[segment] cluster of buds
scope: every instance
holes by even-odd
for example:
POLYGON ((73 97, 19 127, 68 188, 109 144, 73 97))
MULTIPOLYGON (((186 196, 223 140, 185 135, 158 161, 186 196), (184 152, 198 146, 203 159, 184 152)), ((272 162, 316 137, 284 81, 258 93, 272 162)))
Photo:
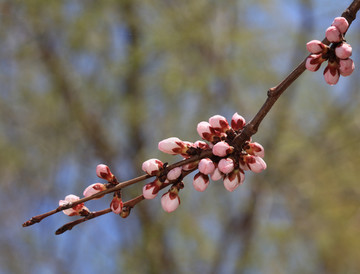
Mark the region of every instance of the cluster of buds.
MULTIPOLYGON (((83 193, 84 197, 88 197, 105 190, 109 187, 117 184, 118 183, 115 177, 110 170, 109 167, 103 164, 99 164, 96 169, 96 173, 99 178, 106 180, 108 184, 99 183, 95 183, 90 185, 85 189, 83 193)), ((78 215, 83 216, 87 216, 90 212, 87 207, 84 206, 84 203, 80 203, 68 209, 63 210, 63 213, 69 216, 74 216, 78 215)), ((114 193, 114 196, 111 202, 110 207, 113 212, 117 214, 121 214, 123 204, 121 199, 121 195, 119 191, 114 193)), ((63 206, 73 202, 77 201, 81 198, 75 195, 71 194, 65 197, 65 200, 59 200, 59 206, 63 206)), ((93 199, 100 199, 105 195, 101 195, 93 199)))
POLYGON ((173 155, 180 155, 186 159, 194 155, 199 155, 205 150, 211 151, 210 156, 184 165, 180 167, 176 167, 164 173, 167 166, 157 159, 151 159, 144 162, 142 168, 146 173, 157 178, 153 182, 146 184, 143 188, 143 196, 147 199, 152 199, 156 197, 160 189, 161 189, 171 184, 170 190, 161 196, 161 204, 164 210, 168 212, 174 211, 180 204, 179 192, 184 186, 182 179, 184 175, 195 170, 198 170, 193 179, 193 186, 196 190, 201 192, 205 191, 209 184, 210 178, 214 181, 223 180, 224 187, 229 191, 233 191, 244 182, 245 176, 245 171, 249 170, 258 173, 267 168, 264 159, 264 149, 259 143, 248 141, 239 149, 235 144, 235 139, 242 131, 246 123, 244 118, 237 113, 232 116, 230 125, 225 117, 218 115, 212 116, 208 122, 200 122, 197 126, 197 132, 204 141, 199 140, 193 143, 187 141, 183 141, 176 137, 168 138, 159 142, 158 146, 159 150, 165 153, 173 155))
POLYGON ((309 71, 317 71, 324 61, 328 60, 328 64, 323 73, 326 82, 330 85, 334 85, 338 82, 340 75, 345 76, 349 76, 353 72, 355 67, 353 60, 349 58, 352 54, 352 47, 344 41, 344 36, 349 26, 348 21, 343 17, 336 17, 331 26, 326 30, 325 34, 328 41, 333 44, 328 46, 317 40, 313 40, 307 43, 307 50, 312 54, 307 58, 305 66, 309 71))

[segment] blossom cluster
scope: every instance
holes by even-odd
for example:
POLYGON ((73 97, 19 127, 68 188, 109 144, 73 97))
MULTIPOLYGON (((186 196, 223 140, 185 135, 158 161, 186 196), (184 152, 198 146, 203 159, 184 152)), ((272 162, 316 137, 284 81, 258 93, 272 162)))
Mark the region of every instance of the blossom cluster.
POLYGON ((323 62, 327 60, 328 64, 323 73, 325 81, 330 85, 334 85, 338 82, 340 75, 345 76, 349 76, 353 72, 355 67, 353 61, 350 57, 352 54, 352 47, 344 41, 344 36, 349 26, 348 21, 343 17, 336 17, 331 26, 326 30, 325 34, 328 41, 333 44, 328 46, 317 40, 313 40, 307 43, 306 47, 311 54, 306 60, 306 68, 311 71, 317 71, 323 62))
POLYGON ((214 181, 222 180, 225 188, 229 191, 233 191, 244 182, 245 176, 245 171, 249 170, 258 173, 267 168, 264 159, 264 148, 258 143, 248 140, 240 149, 236 147, 234 140, 242 131, 246 123, 244 118, 235 112, 229 124, 225 117, 218 115, 212 116, 207 123, 205 120, 197 125, 197 132, 204 141, 199 140, 193 143, 187 141, 183 141, 176 137, 171 137, 159 142, 158 146, 159 150, 165 153, 173 155, 180 155, 186 159, 196 154, 200 155, 203 150, 211 150, 211 156, 171 169, 164 176, 165 164, 157 159, 149 159, 143 163, 142 168, 146 173, 152 176, 156 176, 154 181, 143 186, 143 196, 147 199, 152 199, 156 197, 160 189, 161 189, 171 184, 169 191, 162 195, 161 202, 163 209, 168 212, 174 211, 180 204, 179 192, 184 186, 182 179, 187 173, 198 170, 193 179, 193 186, 196 190, 201 192, 205 191, 209 184, 210 178, 214 181))
MULTIPOLYGON (((96 172, 98 177, 107 181, 111 184, 115 184, 114 180, 116 180, 115 177, 110 170, 109 167, 103 164, 99 164, 96 169, 96 172)), ((80 203, 68 209, 63 210, 63 213, 69 216, 75 216, 79 215, 82 216, 86 216, 90 214, 90 212, 88 208, 84 206, 84 203, 80 203)), ((88 197, 107 189, 107 185, 102 183, 95 183, 90 185, 85 189, 83 193, 84 197, 88 197)), ((114 213, 119 214, 121 213, 123 205, 119 192, 116 192, 110 204, 110 208, 114 213)), ((81 198, 73 194, 65 196, 65 200, 59 200, 59 206, 63 206, 73 202, 77 201, 81 198)), ((93 200, 102 198, 104 195, 99 196, 93 200)))

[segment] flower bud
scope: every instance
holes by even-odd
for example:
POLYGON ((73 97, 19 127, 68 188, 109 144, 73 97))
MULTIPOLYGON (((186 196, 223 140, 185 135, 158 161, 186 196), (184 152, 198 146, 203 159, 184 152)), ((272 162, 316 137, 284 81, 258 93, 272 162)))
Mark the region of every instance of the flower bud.
POLYGON ((236 132, 236 130, 240 130, 244 127, 246 122, 244 118, 236 112, 232 117, 231 124, 232 130, 233 128, 236 132))
POLYGON ((264 149, 262 145, 256 142, 253 142, 248 144, 248 148, 245 149, 247 153, 256 156, 258 156, 262 158, 264 157, 264 149))
POLYGON ((328 47, 321 42, 322 41, 316 40, 310 40, 306 45, 307 50, 311 53, 316 54, 323 53, 327 48, 328 47))
POLYGON ((154 159, 150 159, 144 162, 143 162, 142 166, 142 170, 147 173, 147 174, 152 176, 157 175, 158 175, 159 171, 163 168, 163 164, 160 160, 156 159, 152 158, 154 159))
POLYGON ((167 179, 170 181, 175 180, 179 178, 182 172, 182 167, 178 167, 171 169, 167 174, 167 179))
POLYGON ((346 59, 344 59, 339 61, 339 70, 341 75, 343 76, 347 76, 351 75, 355 68, 355 66, 353 60, 350 58, 346 59))
POLYGON ((209 144, 203 141, 196 141, 194 144, 195 147, 198 148, 202 149, 206 150, 204 149, 209 149, 209 144))
POLYGON ((200 172, 194 176, 193 182, 193 186, 195 189, 196 190, 202 192, 208 187, 209 183, 209 179, 208 175, 203 174, 200 172))
POLYGON ((267 168, 267 166, 265 162, 261 157, 257 156, 248 155, 244 157, 245 163, 246 163, 250 170, 256 173, 259 173, 267 168))
POLYGON ((198 123, 197 127, 197 131, 200 136, 201 137, 205 140, 212 142, 213 141, 214 133, 213 133, 214 131, 211 126, 208 122, 203 121, 203 122, 198 123))
POLYGON ((188 148, 183 141, 176 137, 170 137, 159 142, 158 147, 159 150, 165 153, 173 155, 186 153, 186 152, 188 148))
POLYGON ((223 175, 218 168, 215 168, 214 172, 211 174, 211 178, 213 181, 217 181, 221 179, 222 179, 223 175))
POLYGON ((113 180, 114 176, 111 172, 108 166, 103 164, 99 164, 96 169, 96 173, 98 177, 107 180, 109 182, 113 180))
POLYGON ((337 57, 341 59, 345 59, 349 58, 352 54, 352 46, 351 48, 350 44, 343 42, 345 43, 343 43, 335 48, 335 53, 337 57))
POLYGON ((338 64, 335 62, 330 62, 329 60, 328 65, 325 69, 323 74, 324 76, 325 81, 330 85, 335 85, 338 81, 340 76, 338 64))
POLYGON ((339 29, 335 26, 332 26, 328 27, 325 33, 325 35, 328 41, 332 43, 336 42, 340 42, 342 39, 342 35, 339 29))
POLYGON ((218 164, 218 167, 219 171, 225 174, 227 174, 231 173, 234 169, 234 163, 233 159, 229 158, 224 158, 226 159, 221 159, 218 164))
MULTIPOLYGON (((83 193, 84 197, 88 197, 93 195, 99 192, 106 190, 106 186, 103 184, 99 183, 95 183, 91 185, 90 185, 85 189, 83 193)), ((105 195, 103 195, 99 197, 94 199, 99 199, 103 197, 105 195)))
POLYGON ((221 157, 223 157, 233 152, 234 148, 228 144, 228 143, 224 141, 220 141, 213 146, 212 151, 214 155, 221 157))
POLYGON ((206 175, 213 173, 215 169, 215 165, 212 161, 212 160, 208 158, 203 158, 205 159, 201 159, 199 163, 198 168, 200 172, 206 175))
POLYGON ((224 181, 224 186, 228 191, 232 192, 240 185, 244 182, 245 178, 245 176, 243 172, 237 169, 238 170, 235 170, 229 174, 225 176, 224 181))
POLYGON ((157 179, 156 180, 152 182, 145 185, 144 184, 143 191, 143 195, 145 199, 154 199, 157 195, 160 189, 160 187, 162 183, 157 179))
POLYGON ((336 17, 333 22, 332 25, 333 26, 334 26, 339 30, 341 34, 344 34, 347 30, 349 26, 349 24, 347 20, 343 17, 336 17))
POLYGON ((122 200, 119 196, 115 194, 111 202, 110 207, 112 211, 116 214, 120 214, 122 210, 123 206, 123 204, 122 200))
POLYGON ((171 190, 162 195, 161 202, 162 208, 167 212, 169 213, 172 212, 177 209, 177 208, 180 204, 180 199, 177 191, 172 191, 172 188, 171 190))
POLYGON ((224 117, 220 115, 215 115, 209 118, 209 124, 210 124, 212 128, 221 132, 225 132, 230 128, 228 122, 225 117, 224 117))
POLYGON ((320 67, 323 61, 325 61, 326 60, 322 58, 322 54, 311 54, 306 60, 305 66, 306 68, 307 69, 314 72, 315 71, 317 71, 320 67))

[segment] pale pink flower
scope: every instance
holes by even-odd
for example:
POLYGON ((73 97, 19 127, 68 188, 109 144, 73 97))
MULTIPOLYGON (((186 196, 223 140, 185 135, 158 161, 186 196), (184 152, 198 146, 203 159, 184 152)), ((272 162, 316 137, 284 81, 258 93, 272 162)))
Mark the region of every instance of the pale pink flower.
POLYGON ((349 58, 352 54, 352 48, 350 44, 343 42, 345 43, 343 43, 335 48, 335 53, 337 57, 341 59, 345 59, 349 58))
MULTIPOLYGON (((88 208, 84 206, 84 203, 80 203, 70 208, 63 210, 63 213, 69 216, 73 216, 82 214, 83 211, 88 212, 89 212, 88 208)), ((59 202, 59 206, 63 206, 73 202, 79 201, 77 200, 81 199, 77 196, 72 194, 65 196, 65 200, 60 200, 59 202)))
POLYGON ((225 176, 224 181, 224 186, 227 190, 231 192, 233 191, 240 185, 244 182, 245 178, 245 176, 243 172, 239 170, 235 170, 229 174, 225 176))
POLYGON ((214 135, 214 131, 211 126, 208 122, 203 121, 199 123, 198 123, 197 127, 197 131, 200 136, 201 137, 206 140, 210 142, 214 141, 213 140, 214 135))
POLYGON ((325 35, 328 41, 332 43, 336 42, 340 42, 342 39, 342 35, 339 29, 335 26, 332 26, 328 27, 325 33, 325 35))
POLYGON ((171 181, 171 180, 175 180, 179 178, 182 172, 182 167, 178 167, 171 169, 167 174, 167 179, 171 181))
POLYGON ((311 53, 316 54, 323 53, 327 47, 327 46, 320 41, 318 40, 310 40, 306 45, 307 50, 311 53))
POLYGON ((213 173, 215 169, 215 165, 212 161, 212 160, 208 158, 203 158, 205 159, 201 159, 199 163, 198 168, 200 172, 206 175, 213 173))
POLYGON ((149 175, 153 176, 158 174, 160 170, 161 169, 163 168, 163 164, 160 160, 156 159, 152 158, 154 159, 150 159, 144 162, 143 162, 142 166, 142 170, 148 174, 149 175))
POLYGON ((249 143, 249 148, 246 149, 246 152, 249 154, 261 157, 262 158, 264 158, 264 149, 262 145, 256 142, 252 142, 254 143, 249 143))
POLYGON ((218 168, 215 168, 214 172, 211 174, 211 178, 213 181, 217 181, 221 179, 222 179, 223 175, 219 170, 218 168))
POLYGON ((341 75, 343 76, 347 76, 351 75, 355 68, 355 66, 353 60, 350 58, 342 60, 339 61, 339 70, 341 75))
POLYGON ((193 186, 195 189, 196 190, 202 192, 208 187, 209 183, 209 179, 208 175, 203 174, 200 172, 194 176, 193 182, 193 186))
POLYGON ((174 155, 184 153, 184 151, 182 150, 186 149, 187 150, 183 141, 176 137, 170 137, 159 142, 158 145, 158 149, 163 152, 169 154, 174 155))
POLYGON ((98 177, 106 180, 109 181, 109 182, 113 180, 114 176, 111 172, 108 166, 104 164, 99 164, 96 169, 96 173, 98 177))
POLYGON ((234 169, 234 163, 233 159, 229 158, 224 158, 219 161, 218 166, 219 171, 225 174, 227 174, 231 173, 234 169))
POLYGON ((329 60, 328 64, 323 73, 325 81, 330 85, 335 85, 338 81, 340 76, 339 67, 339 66, 337 62, 330 62, 329 60))
POLYGON ((245 161, 250 170, 256 173, 259 173, 267 168, 267 166, 265 162, 261 157, 257 156, 248 155, 246 156, 245 157, 245 161))
POLYGON ((228 144, 228 143, 224 141, 220 141, 213 146, 212 151, 214 155, 221 157, 223 157, 233 152, 234 148, 228 144))
POLYGON ((336 17, 333 22, 332 25, 333 26, 335 26, 340 32, 340 33, 344 34, 347 30, 349 26, 349 24, 347 20, 343 17, 336 17))
POLYGON ((325 61, 326 60, 322 58, 322 54, 311 54, 306 60, 305 66, 306 68, 307 69, 314 72, 315 71, 317 71, 320 67, 323 61, 325 61))
POLYGON ((177 209, 177 208, 180 204, 180 199, 178 195, 178 193, 175 193, 171 190, 162 195, 161 202, 162 207, 165 211, 169 213, 172 212, 177 209))
POLYGON ((116 214, 120 214, 121 212, 123 207, 123 203, 121 198, 116 195, 115 195, 112 200, 110 206, 111 210, 116 214))
MULTIPOLYGON (((106 186, 103 184, 99 183, 95 183, 91 185, 90 185, 85 189, 83 193, 84 197, 88 197, 93 195, 99 192, 106 190, 106 186)), ((105 195, 103 195, 96 198, 93 200, 98 199, 99 199, 103 197, 105 195)))
POLYGON ((236 112, 232 117, 231 123, 231 127, 236 131, 236 130, 240 130, 244 127, 246 122, 244 118, 236 112))
POLYGON ((221 132, 226 132, 230 127, 226 118, 220 115, 215 115, 209 118, 209 124, 210 124, 212 128, 221 132))

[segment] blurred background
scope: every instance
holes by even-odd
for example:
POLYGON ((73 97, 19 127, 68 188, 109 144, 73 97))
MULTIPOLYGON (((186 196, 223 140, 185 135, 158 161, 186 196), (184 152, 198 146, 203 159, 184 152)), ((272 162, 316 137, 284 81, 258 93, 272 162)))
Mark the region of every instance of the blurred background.
MULTIPOLYGON (((168 214, 162 210, 159 197, 151 201, 144 201, 134 208, 127 220, 110 214, 91 220, 59 236, 53 235, 56 229, 73 219, 60 213, 28 228, 20 226, 29 218, 57 207, 58 201, 71 193, 81 196, 86 186, 99 181, 95 173, 96 164, 106 163, 120 180, 127 180, 142 174, 141 162, 152 157, 172 163, 182 158, 163 154, 156 149, 160 140, 173 136, 190 141, 198 140, 196 124, 218 113, 229 118, 237 111, 249 121, 265 101, 267 91, 281 80, 307 56, 305 42, 314 39, 323 40, 325 29, 344 11, 351 1, 311 0, 257 0, 253 1, 233 0, 139 0, 103 1, 1 0, 0 5, 0 166, 1 202, 0 273, 332 273, 357 273, 360 268, 360 191, 358 179, 360 175, 360 124, 359 69, 332 88, 323 81, 322 68, 314 73, 306 71, 281 97, 264 121, 253 139, 265 147, 268 170, 254 176, 247 172, 245 183, 232 193, 226 191, 221 182, 212 182, 204 193, 196 192, 192 186, 192 174, 185 179, 185 187, 180 194, 182 204, 175 212, 168 214)), ((359 68, 360 25, 356 19, 347 34, 347 40, 353 47, 353 59, 359 68)), ((108 209, 111 197, 86 203, 91 210, 108 209)), ((140 194, 144 182, 126 189, 122 197, 126 200, 140 194)))

